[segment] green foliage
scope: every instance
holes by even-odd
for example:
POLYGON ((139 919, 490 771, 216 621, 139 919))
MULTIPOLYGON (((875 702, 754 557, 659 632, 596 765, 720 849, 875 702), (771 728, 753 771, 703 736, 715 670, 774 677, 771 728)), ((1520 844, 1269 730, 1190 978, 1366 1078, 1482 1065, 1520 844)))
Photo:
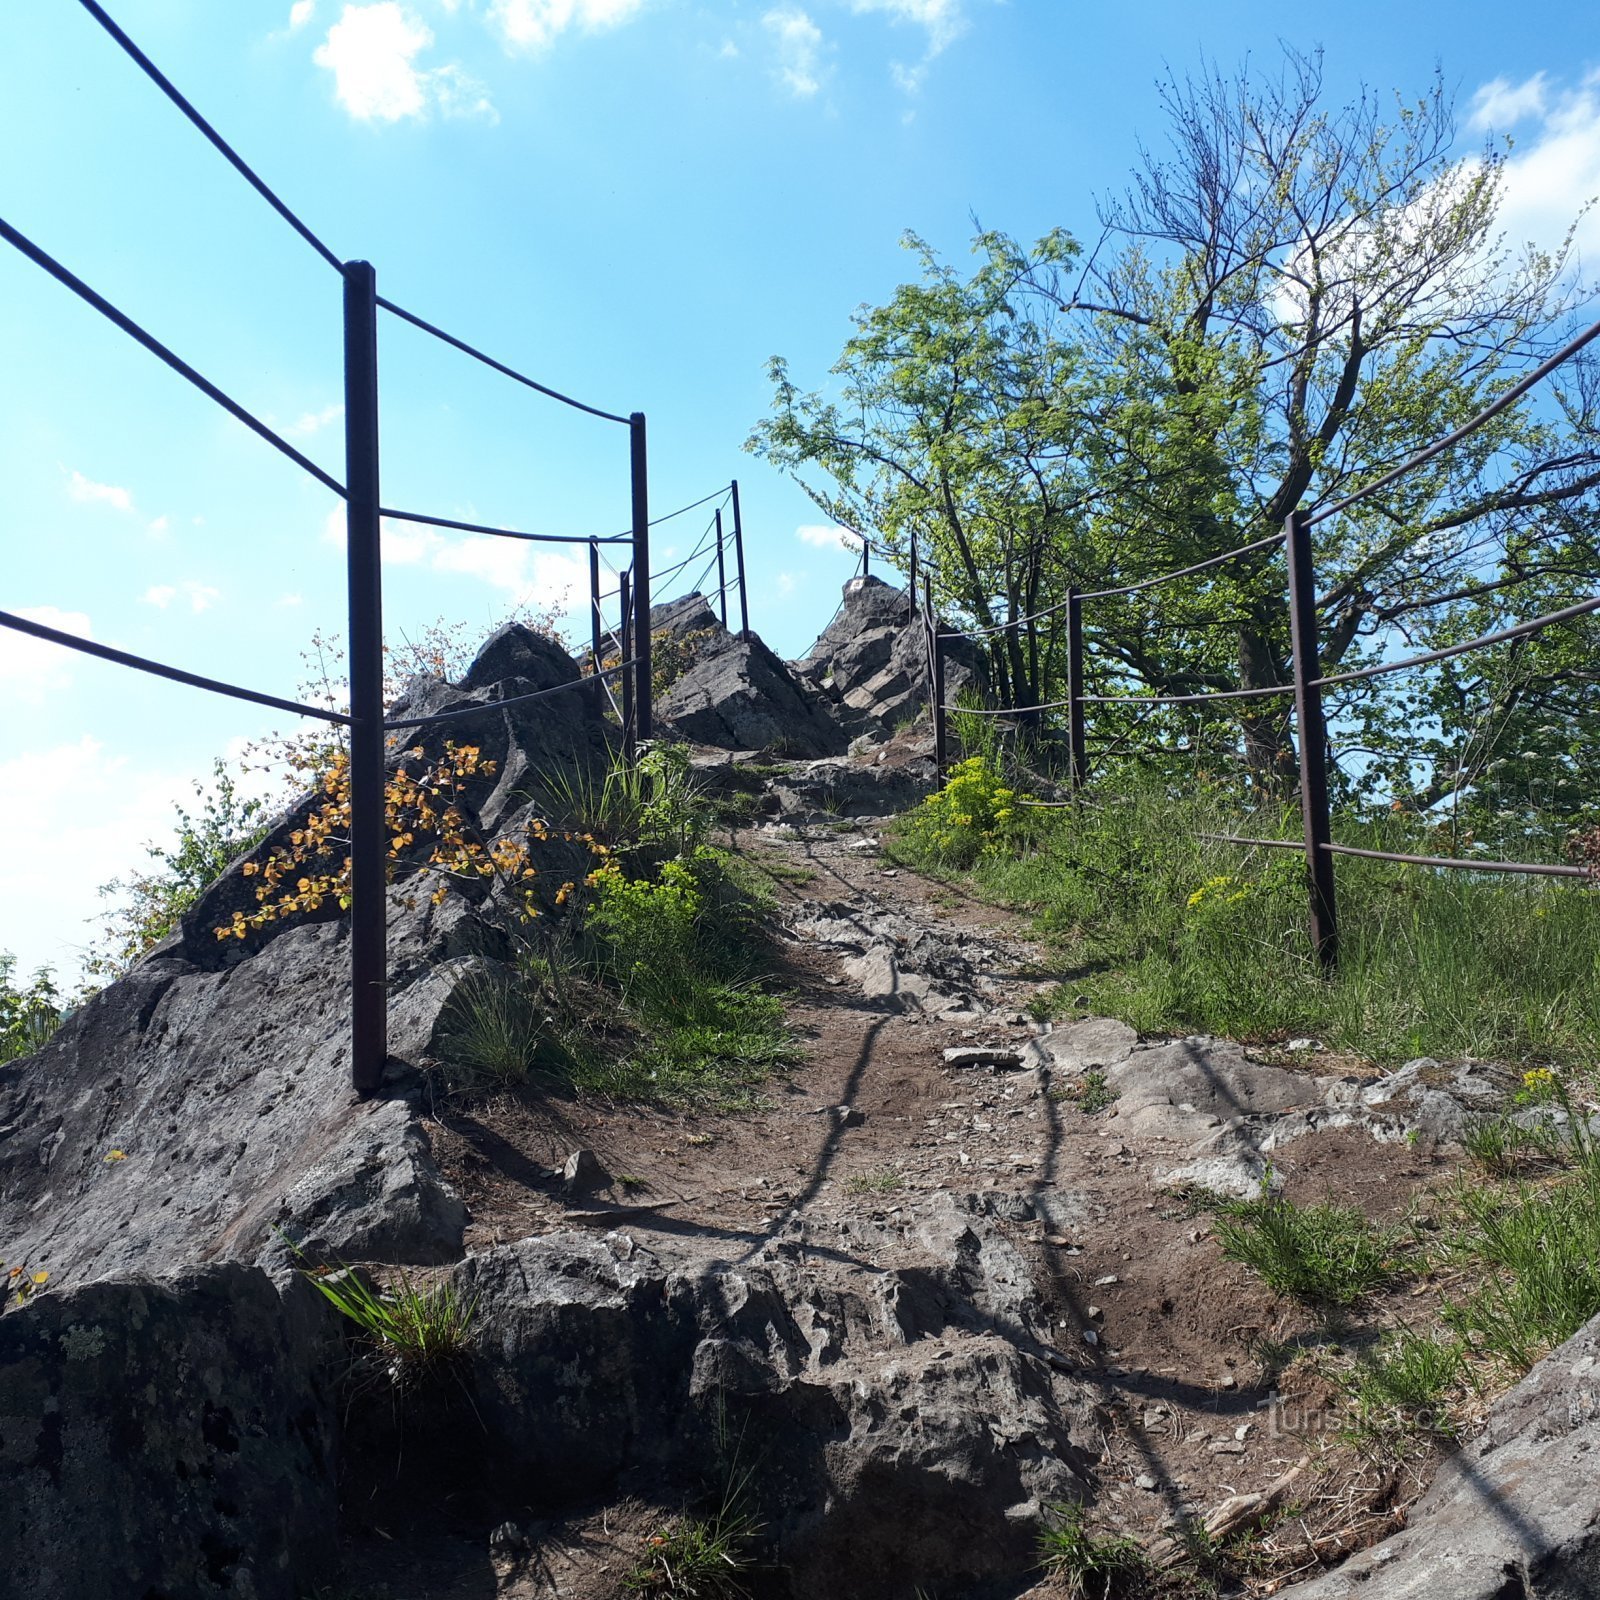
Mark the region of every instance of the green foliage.
POLYGON ((110 979, 119 976, 144 954, 176 929, 181 918, 233 861, 259 843, 268 831, 269 818, 266 800, 242 795, 226 765, 217 759, 209 786, 197 780, 192 787, 201 804, 197 813, 175 803, 175 842, 165 846, 150 844, 145 847, 156 868, 105 884, 99 892, 115 902, 106 914, 101 944, 89 963, 91 971, 110 979))
MULTIPOLYGON (((965 276, 911 236, 919 273, 881 305, 858 312, 827 389, 807 394, 781 359, 772 363, 773 407, 748 446, 796 476, 831 520, 867 532, 904 570, 915 537, 948 617, 985 626, 1049 613, 988 644, 990 686, 999 705, 1058 701, 1065 691, 1059 608, 1066 593, 1139 583, 1281 532, 1286 515, 1335 503, 1467 420, 1561 342, 1586 294, 1571 248, 1513 250, 1502 232, 1505 149, 1462 162, 1450 100, 1439 78, 1416 100, 1328 99, 1319 58, 1285 50, 1276 70, 1170 77, 1159 88, 1169 138, 1150 138, 1132 187, 1101 207, 1107 234, 1089 259, 1058 229, 1030 247, 994 230, 974 238, 975 271, 965 276)), ((1468 440, 1315 529, 1324 670, 1359 668, 1402 649, 1439 648, 1586 597, 1599 579, 1600 389, 1579 365, 1568 369, 1554 401, 1533 394, 1507 407, 1468 440)), ((1590 618, 1416 674, 1386 676, 1339 690, 1335 723, 1364 754, 1335 778, 1352 797, 1391 797, 1416 814, 1456 796, 1455 823, 1485 839, 1527 835, 1538 812, 1576 820, 1600 794, 1600 702, 1589 692, 1600 622, 1590 618)), ((1285 684, 1291 655, 1281 552, 1268 549, 1158 589, 1098 600, 1089 610, 1088 691, 1174 695, 1285 684)), ((1178 706, 1096 705, 1097 737, 1242 757, 1264 792, 1290 791, 1296 763, 1282 703, 1241 701, 1205 716, 1178 706)))
POLYGON ((9 952, 0 951, 0 1063, 27 1056, 39 1049, 53 1034, 64 1016, 63 1004, 49 968, 39 968, 25 988, 14 977, 15 959, 9 952))
POLYGON ((576 1082, 588 1055, 571 1008, 542 981, 549 968, 531 957, 510 968, 470 973, 452 992, 439 1020, 438 1051, 453 1085, 473 1092, 511 1089, 532 1079, 576 1082))
POLYGON ((634 767, 619 758, 599 775, 587 767, 555 776, 547 785, 563 821, 609 847, 646 851, 658 857, 690 854, 704 842, 714 821, 712 811, 690 768, 688 747, 681 745, 660 742, 644 753, 634 767))
POLYGON ((931 795, 901 821, 899 836, 902 847, 914 860, 967 868, 984 855, 1013 849, 1028 837, 1034 825, 1024 803, 1032 797, 1007 785, 996 764, 984 756, 972 756, 956 764, 943 788, 931 795))
MULTIPOLYGON (((1234 790, 1193 773, 1183 782, 1148 769, 1112 769, 1078 808, 1035 814, 1027 852, 990 851, 974 862, 973 875, 985 893, 1031 910, 1069 971, 1064 992, 1147 1033, 1207 1032, 1251 1041, 1307 1034, 1381 1062, 1473 1056, 1516 1064, 1591 1063, 1600 1058, 1600 899, 1583 884, 1442 872, 1347 858, 1337 864, 1342 956, 1337 975, 1324 978, 1310 951, 1302 859, 1293 851, 1253 851, 1202 837, 1225 832, 1294 838, 1298 820, 1242 807, 1234 790)), ((1355 845, 1435 854, 1428 831, 1401 817, 1338 816, 1335 836, 1355 845)))
POLYGON ((468 1353, 478 1298, 463 1296, 448 1279, 430 1287, 418 1287, 402 1270, 396 1284, 379 1288, 353 1269, 341 1268, 335 1271, 303 1269, 303 1275, 338 1311, 361 1329, 396 1384, 407 1385, 432 1380, 456 1370, 468 1353))
POLYGON ((1062 1583, 1069 1600, 1130 1600, 1146 1591, 1157 1574, 1137 1540, 1121 1535, 1096 1535, 1089 1529, 1083 1506, 1066 1504, 1048 1507, 1052 1521, 1040 1534, 1040 1562, 1062 1583))
POLYGON ((1447 1398, 1463 1377, 1462 1348, 1458 1340, 1446 1340, 1401 1327, 1373 1353, 1359 1360, 1343 1379, 1353 1412, 1348 1432, 1359 1442, 1386 1442, 1415 1433, 1453 1439, 1458 1428, 1446 1409, 1447 1398))
POLYGON ((1071 1103, 1086 1115, 1094 1115, 1115 1103, 1121 1093, 1111 1085, 1103 1072, 1097 1069, 1086 1070, 1073 1084, 1053 1093, 1052 1097, 1071 1103))
POLYGON ((1224 1256, 1252 1268, 1272 1290, 1324 1308, 1345 1308, 1392 1277, 1397 1232, 1375 1228, 1358 1208, 1327 1204, 1302 1207, 1266 1192, 1256 1200, 1231 1204, 1218 1212, 1214 1227, 1224 1256))
POLYGON ((903 1173, 891 1168, 884 1168, 874 1172, 854 1175, 847 1181, 846 1188, 851 1194, 866 1195, 885 1195, 897 1192, 903 1185, 903 1173))

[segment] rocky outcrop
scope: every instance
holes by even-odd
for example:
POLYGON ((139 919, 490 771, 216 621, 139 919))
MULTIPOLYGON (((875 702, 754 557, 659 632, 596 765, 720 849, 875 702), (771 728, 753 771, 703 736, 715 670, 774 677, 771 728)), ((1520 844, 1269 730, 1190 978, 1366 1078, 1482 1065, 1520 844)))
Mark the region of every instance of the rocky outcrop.
POLYGON ((1600 1447, 1600 1321, 1598 1317, 1542 1362, 1492 1407, 1482 1435, 1446 1460, 1403 1531, 1358 1554, 1333 1572, 1282 1592, 1296 1600, 1588 1600, 1600 1591, 1600 1524, 1595 1495, 1595 1460, 1600 1447))
POLYGON ((1025 1572, 1036 1562, 1036 1526, 1045 1504, 1077 1497, 1098 1434, 1089 1393, 1053 1349, 1026 1263, 974 1200, 941 1194, 909 1226, 859 1222, 817 1237, 799 1219, 738 1261, 644 1249, 620 1232, 599 1241, 559 1234, 501 1247, 465 1262, 455 1273, 462 1292, 480 1296, 483 1326, 474 1361, 474 1404, 486 1428, 494 1478, 578 1495, 630 1488, 649 1495, 702 1480, 722 1441, 722 1471, 748 1472, 752 1507, 796 1595, 909 1592, 916 1583, 957 1584, 1025 1572))
POLYGON ((657 718, 691 741, 724 749, 806 758, 843 754, 849 739, 819 697, 799 681, 789 667, 753 634, 743 640, 725 630, 698 595, 652 609, 652 634, 658 669, 668 670, 671 679, 654 704, 657 718))
POLYGON ((325 1355, 338 1338, 325 1302, 305 1283, 290 1278, 279 1288, 258 1268, 210 1266, 160 1281, 132 1277, 44 1295, 0 1318, 0 1529, 6 1550, 0 1593, 17 1600, 143 1600, 233 1596, 261 1600, 297 1600, 329 1579, 336 1522, 336 1406, 325 1355))
MULTIPOLYGON (((847 581, 838 613, 794 669, 801 678, 837 704, 837 715, 853 734, 892 730, 927 710, 927 663, 924 631, 909 594, 867 574, 847 581)), ((985 680, 982 652, 963 637, 945 640, 946 693, 952 704, 965 686, 982 687, 985 680)))
MULTIPOLYGON (((272 924, 241 941, 215 935, 236 910, 255 910, 255 882, 242 870, 284 843, 312 806, 309 796, 292 809, 265 842, 206 891, 176 934, 126 977, 78 1008, 41 1052, 0 1068, 0 1236, 7 1254, 67 1285, 112 1273, 164 1273, 207 1260, 277 1260, 284 1248, 273 1230, 340 1256, 392 1262, 442 1262, 460 1256, 465 1210, 438 1177, 414 1106, 420 1080, 406 1068, 427 1059, 440 1012, 473 957, 504 954, 504 936, 483 889, 452 895, 438 906, 409 886, 403 863, 388 899, 392 1082, 388 1093, 360 1102, 348 1086, 349 967, 347 933, 332 896, 321 914, 272 924)), ((438 757, 447 742, 476 744, 496 770, 468 786, 460 803, 486 834, 518 826, 543 775, 606 759, 612 738, 588 689, 579 689, 406 733, 392 741, 390 764, 438 757)), ((494 634, 460 684, 418 679, 391 713, 396 719, 492 703, 577 680, 577 666, 555 643, 514 624, 494 634)), ((571 871, 550 871, 551 894, 571 871)))

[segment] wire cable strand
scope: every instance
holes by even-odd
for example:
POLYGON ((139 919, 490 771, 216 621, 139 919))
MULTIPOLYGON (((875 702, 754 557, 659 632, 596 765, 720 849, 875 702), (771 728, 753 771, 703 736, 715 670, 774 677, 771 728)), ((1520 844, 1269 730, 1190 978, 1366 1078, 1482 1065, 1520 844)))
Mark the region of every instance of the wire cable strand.
POLYGON ((431 335, 505 376, 539 393, 592 416, 628 426, 630 419, 583 402, 532 379, 384 297, 376 296, 376 304, 402 320, 431 335))
POLYGON ((343 272, 342 260, 273 191, 108 14, 97 0, 79 0, 83 7, 163 93, 277 213, 335 270, 343 272))
POLYGON ((1600 321, 1597 321, 1461 426, 1383 474, 1371 483, 1307 518, 1307 526, 1314 526, 1344 511, 1460 442, 1512 404, 1535 385, 1600 336, 1600 321))
POLYGON ((725 501, 731 497, 731 486, 726 486, 675 510, 652 519, 646 525, 653 528, 715 499, 725 501))
POLYGON ((244 425, 341 498, 346 498, 345 486, 203 376, 179 356, 0 217, 0 240, 4 240, 117 326, 244 425))
POLYGON ((467 532, 541 543, 577 544, 628 543, 628 535, 608 536, 539 534, 511 530, 442 517, 389 508, 381 508, 380 517, 396 521, 442 527, 467 532))
POLYGON ((386 720, 383 726, 386 732, 416 728, 500 710, 570 691, 590 688, 595 680, 637 666, 638 657, 603 669, 598 672, 543 689, 496 700, 481 702, 421 717, 386 720))
POLYGON ((1401 660, 1310 680, 1318 687, 1329 687, 1373 678, 1430 664, 1528 635, 1554 624, 1575 619, 1600 610, 1600 596, 1456 645, 1401 660))
MULTIPOLYGON (((1444 858, 1368 849, 1326 842, 1318 847, 1332 854, 1404 864, 1449 869, 1559 877, 1587 878, 1591 875, 1587 867, 1542 863, 1510 862, 1464 858, 1444 858)), ((1266 839, 1228 834, 1199 833, 1195 836, 1202 840, 1247 846, 1294 850, 1303 853, 1306 847, 1302 841, 1266 839)))
POLYGON ((354 725, 355 719, 350 716, 252 690, 200 675, 70 634, 6 611, 0 611, 0 626, 104 660, 176 682, 234 698, 342 725, 354 725))

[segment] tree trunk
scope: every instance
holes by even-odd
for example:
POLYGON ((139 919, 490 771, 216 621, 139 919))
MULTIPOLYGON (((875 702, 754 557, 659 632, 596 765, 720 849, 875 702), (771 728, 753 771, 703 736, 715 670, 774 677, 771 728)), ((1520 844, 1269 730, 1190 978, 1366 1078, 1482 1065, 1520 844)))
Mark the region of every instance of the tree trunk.
MULTIPOLYGON (((1290 702, 1289 697, 1243 701, 1240 722, 1243 735, 1245 768, 1253 786, 1267 794, 1288 795, 1298 782, 1298 765, 1290 733, 1290 702)), ((1256 688, 1283 685, 1288 677, 1264 630, 1256 626, 1241 627, 1238 637, 1239 687, 1256 688)))

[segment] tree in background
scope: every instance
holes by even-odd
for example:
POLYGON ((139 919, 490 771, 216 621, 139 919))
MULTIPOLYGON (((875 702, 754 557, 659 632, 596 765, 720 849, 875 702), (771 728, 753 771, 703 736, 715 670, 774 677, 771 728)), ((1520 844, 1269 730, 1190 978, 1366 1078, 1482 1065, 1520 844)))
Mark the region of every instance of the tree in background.
POLYGON ((26 988, 15 981, 15 958, 8 952, 0 951, 0 1064, 31 1054, 45 1043, 57 1028, 64 1014, 64 1005, 48 968, 40 968, 26 988))
MULTIPOLYGON (((1287 53, 1276 79, 1207 72, 1161 85, 1170 148, 1143 152, 1128 192, 1102 204, 1100 242, 1086 254, 1059 232, 1028 252, 997 233, 978 236, 985 267, 965 285, 923 250, 923 284, 901 287, 887 307, 862 313, 838 367, 840 398, 800 393, 779 361, 774 416, 756 430, 751 447, 799 475, 813 468, 832 481, 817 503, 899 555, 913 533, 936 554, 943 603, 982 626, 1059 603, 1066 587, 1111 587, 1159 575, 1278 532, 1289 514, 1328 508, 1474 415, 1566 340, 1584 298, 1569 248, 1512 247, 1496 231, 1505 173, 1500 150, 1454 159, 1452 109, 1441 87, 1388 113, 1371 94, 1328 108, 1318 58, 1287 53)), ((1579 358, 1549 387, 1514 403, 1466 441, 1316 529, 1324 670, 1370 664, 1398 645, 1426 650, 1588 595, 1600 574, 1594 530, 1600 474, 1596 367, 1579 358)), ((1378 771, 1407 804, 1431 803, 1476 783, 1518 738, 1542 767, 1557 756, 1591 670, 1594 631, 1578 627, 1486 655, 1426 683, 1385 678, 1340 692, 1329 705, 1338 726, 1359 728, 1364 752, 1346 776, 1357 787, 1378 771)), ((1273 549, 1148 592, 1095 603, 1089 611, 1092 689, 1178 694, 1287 684, 1290 645, 1281 553, 1273 549)), ((1295 780, 1285 701, 1247 702, 1226 724, 1255 782, 1279 793, 1295 780)), ((996 679, 1015 705, 1060 695, 1057 618, 1042 619, 1015 647, 1043 669, 996 679)), ((1192 718, 1143 712, 1146 736, 1173 743, 1192 718)), ((1101 729, 1126 733, 1130 718, 1102 707, 1101 729)))

